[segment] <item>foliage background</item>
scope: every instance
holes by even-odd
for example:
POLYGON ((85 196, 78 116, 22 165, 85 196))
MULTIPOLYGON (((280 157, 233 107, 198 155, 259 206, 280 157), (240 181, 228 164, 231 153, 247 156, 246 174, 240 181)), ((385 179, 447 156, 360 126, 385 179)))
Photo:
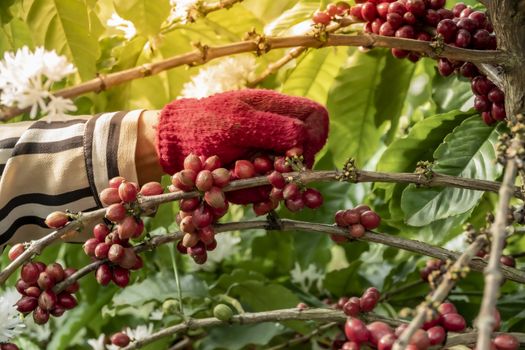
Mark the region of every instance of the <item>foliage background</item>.
MULTIPOLYGON (((435 172, 496 181, 502 171, 495 163, 494 145, 498 136, 498 127, 486 127, 472 108, 472 96, 468 82, 455 78, 443 78, 437 75, 434 60, 422 59, 416 64, 393 58, 387 50, 377 49, 365 52, 357 47, 310 50, 264 81, 260 86, 294 95, 309 97, 327 106, 331 117, 331 131, 327 145, 318 156, 317 169, 335 169, 351 156, 355 158, 360 168, 389 172, 413 172, 418 160, 435 161, 435 172)), ((115 72, 190 51, 194 42, 216 45, 238 41, 252 28, 270 35, 288 35, 310 18, 314 11, 323 5, 319 1, 267 0, 246 0, 230 9, 212 13, 192 24, 179 24, 167 29, 161 25, 169 14, 169 0, 3 0, 0 4, 0 52, 11 51, 26 45, 34 47, 41 45, 65 55, 78 67, 78 74, 64 84, 69 86, 105 73, 115 72), (137 26, 138 35, 129 41, 105 23, 114 11, 137 26)), ((214 304, 224 300, 249 311, 262 311, 295 306, 300 300, 320 307, 322 298, 359 295, 365 287, 374 286, 385 292, 418 280, 426 258, 388 247, 360 242, 337 246, 325 235, 303 232, 268 232, 253 230, 233 233, 230 237, 241 237, 234 254, 201 271, 185 257, 176 256, 182 277, 185 314, 197 317, 209 315, 214 304), (310 268, 321 272, 320 287, 303 288, 291 277, 290 270, 310 268)), ((453 188, 418 188, 401 184, 358 184, 324 183, 315 185, 324 194, 325 204, 321 209, 293 214, 281 209, 281 216, 331 224, 335 210, 368 203, 384 218, 379 231, 458 250, 463 248, 461 232, 463 223, 470 222, 479 227, 485 224, 485 214, 494 208, 495 195, 453 188)), ((82 279, 78 308, 52 321, 49 332, 29 332, 16 341, 24 349, 90 349, 85 339, 95 338, 101 333, 111 334, 125 326, 153 323, 156 329, 179 322, 180 316, 166 313, 161 320, 149 321, 150 313, 161 308, 163 301, 177 297, 169 246, 145 254, 145 268, 134 275, 134 284, 122 291, 114 286, 100 287, 92 276, 82 279)), ((178 96, 183 86, 200 67, 181 67, 96 94, 89 94, 75 99, 80 114, 140 108, 158 109, 178 96)), ((291 322, 283 325, 273 323, 217 328, 196 335, 198 349, 241 349, 250 344, 261 346, 280 343, 297 332, 306 333, 312 330, 312 324, 291 322)), ((507 281, 498 302, 504 330, 525 331, 523 287, 507 281)), ((471 323, 479 308, 483 280, 481 274, 474 273, 460 283, 450 297, 471 323)), ((401 308, 416 306, 428 292, 428 286, 421 285, 386 299, 376 311, 393 318, 401 308)), ((56 245, 44 251, 42 261, 63 261, 67 266, 80 267, 89 262, 79 245, 56 245)), ((156 217, 146 223, 152 235, 173 231, 177 203, 162 205, 156 217)), ((276 50, 257 58, 259 72, 284 54, 285 50, 276 50)), ((225 221, 246 219, 254 216, 249 208, 233 208, 225 221)), ((520 252, 525 244, 521 236, 513 236, 505 254, 520 252)), ((153 349, 165 348, 169 340, 163 340, 147 347, 153 349)), ((4 253, 2 267, 8 261, 4 253)))

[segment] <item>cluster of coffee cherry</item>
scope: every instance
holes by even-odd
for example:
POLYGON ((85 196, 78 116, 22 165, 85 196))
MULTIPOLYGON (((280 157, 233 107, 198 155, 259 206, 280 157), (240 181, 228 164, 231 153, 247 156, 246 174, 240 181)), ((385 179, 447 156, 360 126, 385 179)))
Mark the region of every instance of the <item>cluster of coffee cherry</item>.
POLYGON ((350 8, 349 4, 343 1, 340 1, 335 4, 329 4, 325 11, 318 11, 314 14, 312 19, 315 24, 325 26, 331 23, 332 21, 345 16, 349 13, 350 8))
POLYGON ((1 343, 0 346, 0 350, 19 350, 18 346, 16 344, 10 343, 1 343))
MULTIPOLYGON (((53 287, 57 284, 73 274, 76 270, 72 268, 68 268, 64 269, 59 263, 54 263, 46 266, 43 262, 28 262, 22 266, 20 278, 16 283, 16 289, 22 296, 20 300, 16 303, 16 307, 19 312, 26 314, 33 312, 33 318, 36 324, 44 324, 48 322, 50 316, 59 317, 63 315, 65 311, 73 308, 77 305, 77 301, 73 295, 80 288, 77 282, 70 285, 63 291, 57 294, 53 291, 53 287)), ((10 254, 9 258, 17 258, 10 254)))
MULTIPOLYGON (((493 27, 485 12, 477 11, 462 3, 457 3, 452 10, 444 8, 446 0, 364 0, 358 0, 356 5, 351 7, 350 14, 356 20, 366 22, 364 31, 368 33, 427 41, 431 41, 433 37, 449 45, 467 49, 492 50, 497 48, 496 38, 493 32, 493 27)), ((443 76, 448 76, 455 72, 471 80, 471 87, 476 97, 474 106, 481 114, 483 121, 489 125, 497 121, 504 120, 506 116, 504 105, 504 93, 485 76, 479 72, 475 65, 470 62, 454 61, 444 58, 440 58, 437 65, 439 73, 443 76)), ((419 60, 420 54, 401 49, 393 48, 391 52, 395 58, 407 58, 414 62, 419 60)))
MULTIPOLYGON (((335 215, 335 221, 338 227, 348 228, 351 238, 359 238, 363 236, 366 230, 374 229, 378 227, 381 220, 378 214, 371 210, 369 206, 362 204, 352 209, 342 210, 337 211, 335 215)), ((341 235, 332 235, 331 239, 337 243, 343 243, 349 240, 349 237, 341 235)))
POLYGON ((141 188, 135 183, 129 182, 121 176, 110 179, 109 187, 100 192, 100 199, 103 204, 107 205, 105 217, 108 223, 100 223, 93 227, 93 237, 87 240, 83 246, 85 254, 96 260, 108 260, 108 262, 99 266, 96 271, 96 279, 98 283, 104 286, 112 281, 121 288, 128 285, 130 278, 130 270, 139 270, 143 265, 143 261, 135 252, 129 239, 135 239, 140 237, 144 229, 144 225, 141 219, 137 201, 138 197, 163 194, 163 189, 159 182, 152 182, 144 184, 141 188))
MULTIPOLYGON (((442 37, 445 43, 459 47, 473 49, 484 50, 497 48, 496 38, 494 34, 492 25, 486 14, 480 11, 476 11, 462 3, 457 3, 452 10, 454 18, 443 20, 437 25, 436 32, 442 37)), ((504 93, 490 81, 487 77, 480 73, 475 65, 469 62, 453 61, 441 57, 438 62, 438 71, 443 76, 448 76, 455 72, 466 78, 471 79, 471 88, 475 95, 474 107, 481 113, 484 122, 489 125, 497 121, 505 120, 506 115, 504 104, 504 93)))
POLYGON ((256 215, 264 215, 277 208, 282 199, 289 211, 298 211, 306 206, 313 209, 322 205, 323 199, 321 194, 315 189, 301 187, 297 184, 292 182, 288 183, 282 174, 294 170, 287 160, 292 159, 299 162, 302 155, 302 149, 296 147, 287 151, 285 156, 280 156, 258 155, 251 160, 237 160, 231 170, 221 167, 221 161, 218 156, 206 157, 191 154, 186 157, 183 163, 184 169, 174 174, 171 179, 172 185, 168 186, 171 192, 182 191, 187 192, 198 191, 203 194, 198 197, 183 199, 179 202, 180 211, 177 215, 176 219, 184 236, 177 246, 180 253, 190 255, 198 265, 207 261, 207 252, 216 248, 215 234, 212 224, 226 214, 229 206, 229 198, 236 202, 241 196, 254 196, 258 199, 253 204, 253 209, 256 215), (271 186, 261 186, 256 188, 229 192, 227 196, 222 189, 233 180, 247 179, 260 175, 266 175, 271 186))

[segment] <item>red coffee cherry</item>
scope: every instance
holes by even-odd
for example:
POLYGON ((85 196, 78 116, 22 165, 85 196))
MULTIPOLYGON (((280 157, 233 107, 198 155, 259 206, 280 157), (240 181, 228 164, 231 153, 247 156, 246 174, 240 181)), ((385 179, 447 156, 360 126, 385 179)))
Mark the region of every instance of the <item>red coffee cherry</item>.
POLYGON ((136 200, 138 192, 137 186, 133 183, 129 182, 123 182, 119 185, 118 189, 118 193, 121 200, 126 203, 134 202, 136 200))
POLYGON ((96 279, 99 284, 103 286, 104 286, 108 285, 112 278, 112 274, 109 265, 105 264, 101 264, 97 269, 96 274, 96 279))
POLYGON ((315 24, 328 25, 331 21, 331 17, 328 13, 319 11, 314 14, 312 19, 315 24))
POLYGON ((360 221, 361 225, 362 225, 367 229, 369 230, 374 229, 378 227, 380 223, 380 219, 379 215, 372 211, 366 211, 362 213, 361 212, 360 221))
POLYGON ((380 339, 377 346, 378 350, 391 350, 393 346, 393 345, 397 339, 396 335, 392 333, 388 333, 381 337, 380 339))
POLYGON ((464 318, 460 314, 456 313, 449 313, 442 315, 442 324, 443 326, 447 331, 458 332, 464 331, 466 327, 466 322, 464 318))
POLYGON ((37 307, 33 313, 33 319, 36 324, 42 325, 48 322, 50 316, 48 312, 44 310, 39 307, 37 307))
POLYGON ((293 183, 289 183, 287 184, 286 184, 283 190, 283 198, 286 200, 291 200, 296 199, 300 197, 300 190, 297 184, 293 183))
POLYGON ((129 284, 130 278, 130 273, 128 269, 126 269, 119 267, 114 267, 112 279, 115 284, 121 288, 123 288, 129 284))
POLYGON ((432 327, 427 330, 427 334, 430 342, 430 345, 434 346, 435 345, 439 345, 443 344, 446 338, 446 333, 443 327, 439 326, 436 326, 432 327))
POLYGON ((366 342, 369 338, 370 333, 366 327, 366 325, 360 320, 356 318, 348 318, 345 324, 345 332, 347 339, 351 340, 351 341, 359 343, 366 342))
POLYGON ((224 168, 219 168, 212 171, 213 185, 221 188, 226 186, 229 184, 231 176, 230 171, 224 168))
POLYGON ((344 304, 343 309, 344 313, 348 316, 353 317, 357 317, 360 313, 361 312, 360 305, 360 299, 356 297, 352 297, 344 304))
POLYGON ((439 314, 444 315, 450 313, 457 313, 457 310, 453 303, 447 302, 445 302, 440 305, 439 304, 438 310, 439 314))
POLYGON ((368 339, 371 344, 376 347, 378 346, 378 343, 380 339, 384 336, 388 334, 394 334, 394 332, 392 328, 387 324, 378 320, 367 325, 367 328, 370 333, 369 339, 368 339))
POLYGON ((494 344, 497 350, 516 350, 520 347, 520 343, 517 338, 509 334, 503 334, 496 336, 494 339, 494 344))
POLYGON ((108 257, 108 253, 110 248, 110 245, 104 242, 103 243, 99 243, 95 248, 95 257, 99 259, 104 259, 108 257))
POLYGON ((207 204, 213 208, 218 208, 216 209, 224 208, 226 205, 226 199, 223 191, 218 187, 211 187, 211 189, 206 192, 204 196, 204 200, 205 200, 207 204))
POLYGON ((25 251, 25 247, 23 243, 17 243, 11 247, 8 253, 8 257, 10 261, 13 261, 25 251))
POLYGON ((309 188, 303 192, 302 197, 304 203, 308 208, 315 209, 319 207, 323 204, 323 198, 321 193, 315 189, 309 188))
POLYGON ((139 193, 144 196, 150 196, 163 194, 164 190, 161 184, 157 182, 148 182, 142 186, 139 193))
POLYGON ((262 156, 258 156, 253 160, 253 164, 256 172, 263 175, 273 170, 273 162, 269 157, 265 155, 260 155, 262 156))
POLYGON ((285 158, 286 157, 276 157, 274 161, 274 169, 277 171, 281 173, 285 173, 292 172, 293 169, 292 168, 288 163, 285 158))
POLYGON ((111 221, 114 222, 119 222, 123 220, 126 216, 127 213, 126 208, 120 203, 116 203, 118 204, 113 204, 107 207, 106 210, 106 218, 111 221))
POLYGON ((421 329, 419 329, 411 336, 409 344, 414 345, 420 350, 425 350, 429 348, 430 346, 430 341, 427 332, 421 329))
POLYGON ((195 185, 199 191, 203 191, 204 192, 210 190, 213 185, 213 178, 212 173, 208 170, 203 170, 198 173, 195 181, 195 185))
POLYGON ((282 189, 284 188, 286 184, 286 180, 285 179, 281 173, 277 171, 274 171, 268 175, 267 178, 271 185, 276 188, 278 189, 282 189))
POLYGON ((38 299, 34 297, 24 296, 15 304, 17 311, 18 311, 25 314, 30 312, 34 310, 38 305, 38 299))
POLYGON ((18 346, 12 343, 2 343, 4 344, 0 344, 0 350, 19 350, 18 346))
POLYGON ((191 170, 192 170, 197 173, 203 169, 203 165, 200 158, 197 155, 193 154, 189 154, 184 160, 183 165, 184 169, 191 170))
POLYGON ((52 263, 46 267, 45 272, 56 282, 61 282, 65 277, 65 273, 63 267, 58 263, 52 263))
POLYGON ((84 243, 83 248, 86 255, 91 256, 95 256, 95 251, 96 247, 100 242, 98 239, 94 238, 90 238, 84 243))
POLYGON ((237 178, 242 179, 250 178, 255 176, 256 174, 255 168, 253 164, 250 161, 246 160, 239 160, 235 162, 234 173, 237 178))
POLYGON ((110 339, 112 344, 121 347, 125 347, 130 344, 130 339, 128 335, 125 333, 121 332, 113 334, 110 339))
POLYGON ((30 262, 25 264, 24 264, 21 271, 21 279, 25 282, 29 284, 33 284, 36 283, 39 277, 40 271, 38 267, 35 263, 30 262))
POLYGON ((360 224, 356 224, 351 226, 350 227, 350 235, 354 238, 358 238, 362 237, 365 233, 365 227, 360 224))
POLYGON ((69 219, 66 213, 60 211, 56 211, 51 213, 46 217, 45 223, 48 227, 57 229, 62 227, 66 225, 69 220, 69 219))
POLYGON ((374 296, 368 295, 367 296, 361 297, 360 300, 360 308, 362 312, 369 312, 373 310, 377 304, 377 300, 374 296))
POLYGON ((109 180, 109 182, 108 186, 111 188, 113 188, 118 189, 118 188, 122 182, 126 181, 124 177, 118 176, 109 180))
POLYGON ((49 290, 44 290, 40 295, 38 299, 38 306, 42 309, 48 311, 52 310, 55 306, 57 302, 57 297, 55 293, 53 291, 49 290))

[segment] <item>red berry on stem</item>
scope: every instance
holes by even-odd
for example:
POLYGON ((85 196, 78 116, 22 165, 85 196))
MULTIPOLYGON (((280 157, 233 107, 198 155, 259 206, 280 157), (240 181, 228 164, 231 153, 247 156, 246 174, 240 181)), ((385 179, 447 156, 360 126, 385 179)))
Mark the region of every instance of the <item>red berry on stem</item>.
POLYGON ((499 88, 495 87, 489 91, 489 92, 487 96, 489 101, 497 103, 499 103, 503 102, 505 97, 504 94, 499 88))
POLYGON ((520 347, 520 343, 518 339, 515 337, 509 334, 501 334, 497 336, 496 336, 494 340, 494 346, 495 344, 497 350, 516 350, 520 347))
POLYGON ((430 343, 430 345, 442 345, 446 338, 446 333, 443 327, 439 326, 435 326, 428 329, 427 332, 430 343))
POLYGON ((430 341, 427 332, 422 329, 418 329, 412 336, 410 339, 409 344, 414 345, 420 350, 425 350, 429 348, 430 346, 430 341))
POLYGON ((331 16, 326 12, 319 11, 314 14, 312 19, 315 24, 328 25, 331 21, 331 16))
POLYGON ((36 283, 39 277, 40 271, 38 267, 35 263, 30 262, 25 264, 24 264, 21 271, 21 279, 25 282, 29 284, 33 284, 36 283))
POLYGON ((315 209, 319 207, 323 204, 323 197, 321 193, 315 189, 309 188, 303 192, 302 197, 304 203, 308 208, 315 209))
POLYGON ((226 186, 229 184, 231 176, 230 171, 224 168, 219 168, 212 171, 212 175, 213 181, 214 186, 221 187, 221 188, 226 186))
POLYGON ((23 243, 17 243, 11 247, 8 253, 8 257, 10 261, 13 261, 25 251, 25 247, 23 243))
POLYGON ((380 28, 379 31, 379 35, 388 36, 394 36, 395 32, 395 28, 387 21, 388 22, 383 23, 380 28))
POLYGON ((343 213, 343 222, 346 224, 343 226, 347 226, 356 224, 360 223, 360 219, 361 215, 358 211, 354 209, 349 209, 351 210, 345 210, 343 213))
MULTIPOLYGON (((195 228, 199 229, 211 225, 213 221, 213 215, 208 207, 204 205, 201 205, 200 207, 195 210, 192 214, 192 221, 195 228)), ((183 231, 186 232, 190 232, 188 231, 183 231)))
POLYGON ((106 218, 109 220, 113 222, 117 222, 121 221, 125 218, 127 213, 126 209, 122 204, 118 203, 117 204, 113 204, 106 208, 106 218))
POLYGON ((362 4, 359 3, 351 7, 350 11, 350 15, 354 17, 358 20, 364 20, 361 13, 362 9, 362 4))
POLYGON ((90 238, 84 243, 83 248, 86 255, 91 256, 95 256, 95 250, 96 246, 101 242, 95 238, 90 238))
POLYGON ((273 203, 270 201, 263 201, 265 202, 254 203, 253 206, 253 210, 257 217, 258 216, 265 215, 271 211, 272 209, 273 211, 273 203))
POLYGON ((406 12, 407 11, 405 5, 400 1, 394 1, 396 2, 391 2, 389 5, 388 12, 391 13, 396 13, 401 16, 403 16, 406 12))
POLYGON ((355 224, 350 227, 350 235, 354 238, 358 238, 362 237, 365 233, 366 230, 365 229, 361 224, 355 224))
POLYGON ((180 225, 179 225, 182 232, 188 233, 192 234, 191 233, 195 232, 195 225, 193 224, 193 220, 192 216, 185 216, 181 221, 180 225))
POLYGON ((108 226, 102 223, 98 223, 93 229, 93 234, 94 238, 101 242, 104 241, 107 236, 110 232, 110 230, 108 226))
POLYGON ((112 344, 121 347, 125 347, 130 344, 130 339, 128 335, 127 334, 123 332, 113 334, 110 339, 112 344))
POLYGON ((392 48, 391 51, 392 55, 396 58, 401 59, 407 57, 410 52, 405 50, 394 48, 392 48))
POLYGON ((235 164, 234 173, 236 177, 240 179, 244 179, 254 177, 256 173, 254 165, 249 161, 247 160, 239 160, 235 162, 235 164))
POLYGON ((187 233, 183 236, 182 243, 182 245, 187 248, 191 247, 195 245, 199 242, 199 237, 197 233, 191 233, 193 234, 187 233))
POLYGON ((24 296, 15 304, 17 311, 18 311, 22 313, 27 313, 33 311, 38 305, 38 299, 35 297, 24 296))
MULTIPOLYGON (((498 103, 493 103, 491 107, 491 114, 493 118, 494 119, 498 121, 504 120, 506 116, 506 112, 504 106, 498 103)), ((515 266, 515 261, 514 264, 515 266)))
POLYGON ((120 203, 121 199, 119 195, 118 189, 110 187, 111 188, 106 188, 101 191, 99 197, 101 201, 104 205, 110 205, 116 203, 120 203))
POLYGON ((118 263, 120 267, 124 268, 125 269, 131 269, 136 264, 137 260, 137 256, 133 249, 134 248, 124 248, 124 253, 122 258, 120 262, 118 263))
POLYGON ((114 283, 118 286, 122 288, 128 285, 129 283, 130 278, 130 274, 129 270, 121 267, 114 267, 112 279, 114 283))
POLYGON ((123 247, 119 244, 112 244, 108 252, 108 258, 111 262, 116 263, 118 263, 123 258, 124 254, 124 247, 123 247))
POLYGON ((268 175, 267 178, 271 185, 276 188, 278 189, 282 189, 284 188, 286 184, 286 180, 285 179, 281 173, 277 171, 274 171, 268 175))
POLYGON ((292 212, 296 212, 304 208, 304 202, 302 198, 300 197, 297 198, 289 199, 285 201, 285 206, 292 212))
POLYGON ((182 240, 177 243, 177 250, 182 254, 187 254, 187 250, 188 248, 184 246, 182 240))
POLYGON ((118 189, 118 188, 122 182, 126 181, 124 177, 118 176, 109 180, 109 187, 112 188, 118 189))
POLYGON ((198 172, 202 170, 203 169, 203 165, 200 158, 197 155, 193 154, 189 154, 189 155, 185 157, 183 164, 184 169, 191 170, 198 172))
POLYGON ((60 228, 66 225, 69 220, 67 214, 63 212, 59 211, 57 211, 50 213, 46 218, 45 223, 48 227, 53 228, 60 228))
POLYGON ((437 64, 438 70, 441 76, 446 76, 444 77, 451 75, 454 71, 455 70, 453 65, 452 64, 448 59, 444 58, 440 58, 438 61, 438 66, 437 64))
POLYGON ((343 306, 343 310, 346 315, 352 317, 357 317, 361 311, 360 306, 360 299, 356 297, 351 297, 343 306))
POLYGON ((350 9, 350 5, 347 3, 343 1, 340 1, 336 3, 337 11, 337 15, 342 16, 347 15, 350 9))
POLYGON ((471 35, 467 30, 463 29, 459 29, 456 35, 455 44, 458 47, 462 48, 466 48, 470 45, 471 39, 471 35))
POLYGON ((163 194, 164 190, 161 184, 157 182, 148 182, 142 186, 139 193, 144 196, 150 196, 163 194))
POLYGON ((292 172, 292 168, 288 163, 285 158, 286 157, 276 157, 274 161, 274 169, 279 172, 282 173, 292 172))
POLYGON ((418 21, 417 17, 411 12, 405 12, 403 16, 403 20, 407 25, 412 26, 416 25, 418 21))
POLYGON ((377 349, 380 350, 391 350, 393 345, 397 339, 396 335, 392 333, 389 333, 382 336, 379 340, 377 345, 377 349))
POLYGON ((57 302, 57 297, 55 293, 53 291, 49 290, 44 290, 40 295, 38 301, 38 306, 44 310, 49 311, 54 308, 54 307, 57 302))
POLYGON ((381 220, 379 216, 374 212, 369 210, 362 213, 361 212, 360 218, 360 222, 364 227, 364 228, 368 230, 377 228, 379 225, 381 220))
POLYGON ((136 200, 138 192, 137 186, 133 183, 129 182, 123 182, 119 185, 118 192, 119 196, 122 201, 126 203, 134 202, 136 200))
POLYGON ((425 7, 425 2, 422 0, 407 0, 405 4, 407 11, 411 12, 412 13, 416 16, 421 17, 425 15, 426 5, 425 7))
POLYGON ((449 313, 442 315, 442 324, 443 326, 447 331, 458 332, 465 330, 466 326, 466 322, 464 318, 460 314, 456 313, 449 313))
POLYGON ((482 120, 488 125, 490 125, 494 123, 495 121, 492 117, 490 112, 482 112, 481 117, 482 115, 482 120))
POLYGON ((512 256, 504 255, 500 257, 500 263, 502 263, 504 265, 512 267, 515 267, 516 265, 515 259, 512 256))
POLYGON ((111 281, 112 277, 111 269, 110 269, 109 265, 105 264, 101 264, 97 269, 96 274, 96 279, 99 284, 103 286, 106 286, 111 281))
POLYGON ((200 199, 195 197, 194 198, 182 199, 180 200, 179 205, 180 210, 184 211, 185 212, 190 212, 198 208, 200 204, 200 199))
POLYGON ((283 199, 288 200, 300 198, 301 193, 299 188, 297 184, 293 183, 290 183, 286 184, 283 190, 283 199))
POLYGON ((361 15, 363 19, 369 22, 371 22, 375 20, 378 16, 376 5, 370 2, 365 2, 367 3, 364 3, 361 9, 361 15))
POLYGON ((345 329, 344 329, 347 339, 359 343, 366 342, 369 338, 369 332, 364 323, 360 320, 356 318, 348 318, 345 324, 345 329))
POLYGON ((457 313, 457 310, 453 303, 447 302, 445 302, 438 306, 438 311, 440 315, 444 315, 450 313, 457 313))
POLYGON ((39 287, 35 286, 31 286, 24 290, 24 293, 26 296, 38 298, 40 295, 42 291, 39 287))
POLYGON ((195 185, 199 191, 203 191, 204 192, 210 190, 213 185, 213 180, 212 173, 208 170, 203 170, 198 173, 195 181, 195 185))
POLYGON ((441 35, 444 39, 445 43, 449 43, 453 41, 455 39, 456 31, 457 33, 457 28, 456 24, 453 20, 449 19, 442 19, 438 24, 436 28, 437 33, 441 35))
POLYGON ((226 201, 224 193, 219 187, 213 187, 205 193, 204 198, 206 202, 210 207, 218 209, 223 208, 226 206, 226 201))
POLYGON ((476 49, 485 49, 489 46, 490 40, 490 34, 487 30, 483 29, 478 29, 474 34, 472 39, 473 47, 476 49))
POLYGON ((373 310, 377 304, 377 299, 372 296, 364 296, 360 298, 360 310, 363 312, 369 312, 373 310))
POLYGON ((110 245, 104 242, 103 243, 99 243, 95 248, 95 257, 99 259, 103 259, 107 258, 110 247, 110 245))
POLYGON ((394 334, 394 332, 392 328, 387 324, 378 320, 367 325, 367 328, 370 333, 369 339, 368 339, 371 344, 376 347, 378 346, 378 343, 380 339, 384 336, 388 334, 394 334))
POLYGON ((128 239, 133 237, 135 234, 137 230, 137 226, 138 226, 136 219, 132 216, 127 216, 118 224, 117 229, 118 237, 122 240, 128 239))
POLYGON ((212 226, 208 226, 199 230, 198 235, 200 240, 205 244, 211 244, 214 240, 215 234, 214 230, 212 226))
POLYGON ((36 324, 42 325, 48 322, 49 318, 50 317, 48 312, 44 310, 39 307, 37 307, 33 313, 33 319, 36 324))
POLYGON ((45 272, 55 280, 55 282, 61 282, 65 277, 65 273, 63 267, 58 263, 53 263, 49 265, 46 268, 45 272))
POLYGON ((403 23, 403 16, 399 14, 394 12, 392 13, 388 13, 386 17, 387 21, 388 22, 385 22, 390 24, 392 29, 397 30, 403 23))
POLYGON ((253 161, 253 164, 256 172, 260 174, 266 174, 271 171, 273 170, 273 162, 268 156, 264 155, 256 157, 253 161))

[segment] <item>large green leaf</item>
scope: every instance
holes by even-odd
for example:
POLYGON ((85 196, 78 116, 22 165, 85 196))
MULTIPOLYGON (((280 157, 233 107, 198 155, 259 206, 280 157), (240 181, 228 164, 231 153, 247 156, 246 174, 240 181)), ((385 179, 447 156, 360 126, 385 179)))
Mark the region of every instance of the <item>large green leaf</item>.
POLYGON ((347 58, 348 49, 344 48, 326 48, 312 51, 307 54, 287 78, 282 87, 282 92, 284 93, 306 97, 310 98, 322 104, 326 103, 329 91, 339 71, 341 66, 347 58))
POLYGON ((99 30, 91 25, 91 20, 88 13, 88 9, 84 1, 78 0, 34 0, 31 4, 28 11, 26 20, 31 30, 36 45, 43 45, 48 49, 55 49, 58 53, 66 55, 77 68, 80 76, 83 80, 94 78, 96 73, 95 64, 99 54, 98 38, 97 34, 99 30))
POLYGON ((246 311, 255 312, 295 307, 299 301, 299 298, 291 291, 283 286, 278 284, 263 284, 259 281, 247 281, 237 285, 231 290, 231 294, 235 295, 240 300, 246 311))
POLYGON ((291 27, 303 21, 311 20, 312 15, 319 7, 319 2, 300 2, 296 4, 292 8, 285 11, 277 18, 266 25, 264 31, 266 35, 276 36, 279 35, 283 35, 289 31, 291 27))
POLYGON ((154 36, 158 34, 162 23, 168 16, 170 11, 170 5, 168 0, 157 0, 153 1, 149 0, 114 0, 114 5, 118 15, 127 20, 132 21, 137 30, 137 33, 146 37, 150 36, 154 36))
POLYGON ((336 164, 343 164, 348 157, 352 157, 356 159, 358 166, 363 166, 369 160, 379 147, 382 131, 377 128, 375 123, 377 111, 376 102, 377 90, 382 81, 381 76, 388 52, 377 50, 365 54, 355 51, 337 77, 329 94, 327 104, 331 117, 330 133, 328 143, 329 148, 333 155, 333 159, 336 164))
POLYGON ((264 323, 252 325, 229 325, 218 328, 214 328, 208 332, 200 347, 204 350, 211 350, 220 349, 237 350, 245 348, 245 346, 252 344, 259 345, 267 345, 275 336, 284 332, 286 328, 282 325, 274 322, 275 323, 264 323), (231 336, 233 334, 236 336, 231 336))
MULTIPOLYGON (((466 120, 449 135, 445 138, 444 143, 434 152, 435 165, 433 169, 436 173, 487 180, 495 180, 500 172, 500 167, 495 164, 496 157, 495 146, 498 136, 497 130, 484 124, 480 117, 476 115, 466 120)), ((484 192, 455 188, 419 188, 411 184, 404 190, 401 201, 401 207, 405 214, 405 218, 408 224, 414 226, 424 226, 434 221, 467 212, 475 206, 484 192)))

